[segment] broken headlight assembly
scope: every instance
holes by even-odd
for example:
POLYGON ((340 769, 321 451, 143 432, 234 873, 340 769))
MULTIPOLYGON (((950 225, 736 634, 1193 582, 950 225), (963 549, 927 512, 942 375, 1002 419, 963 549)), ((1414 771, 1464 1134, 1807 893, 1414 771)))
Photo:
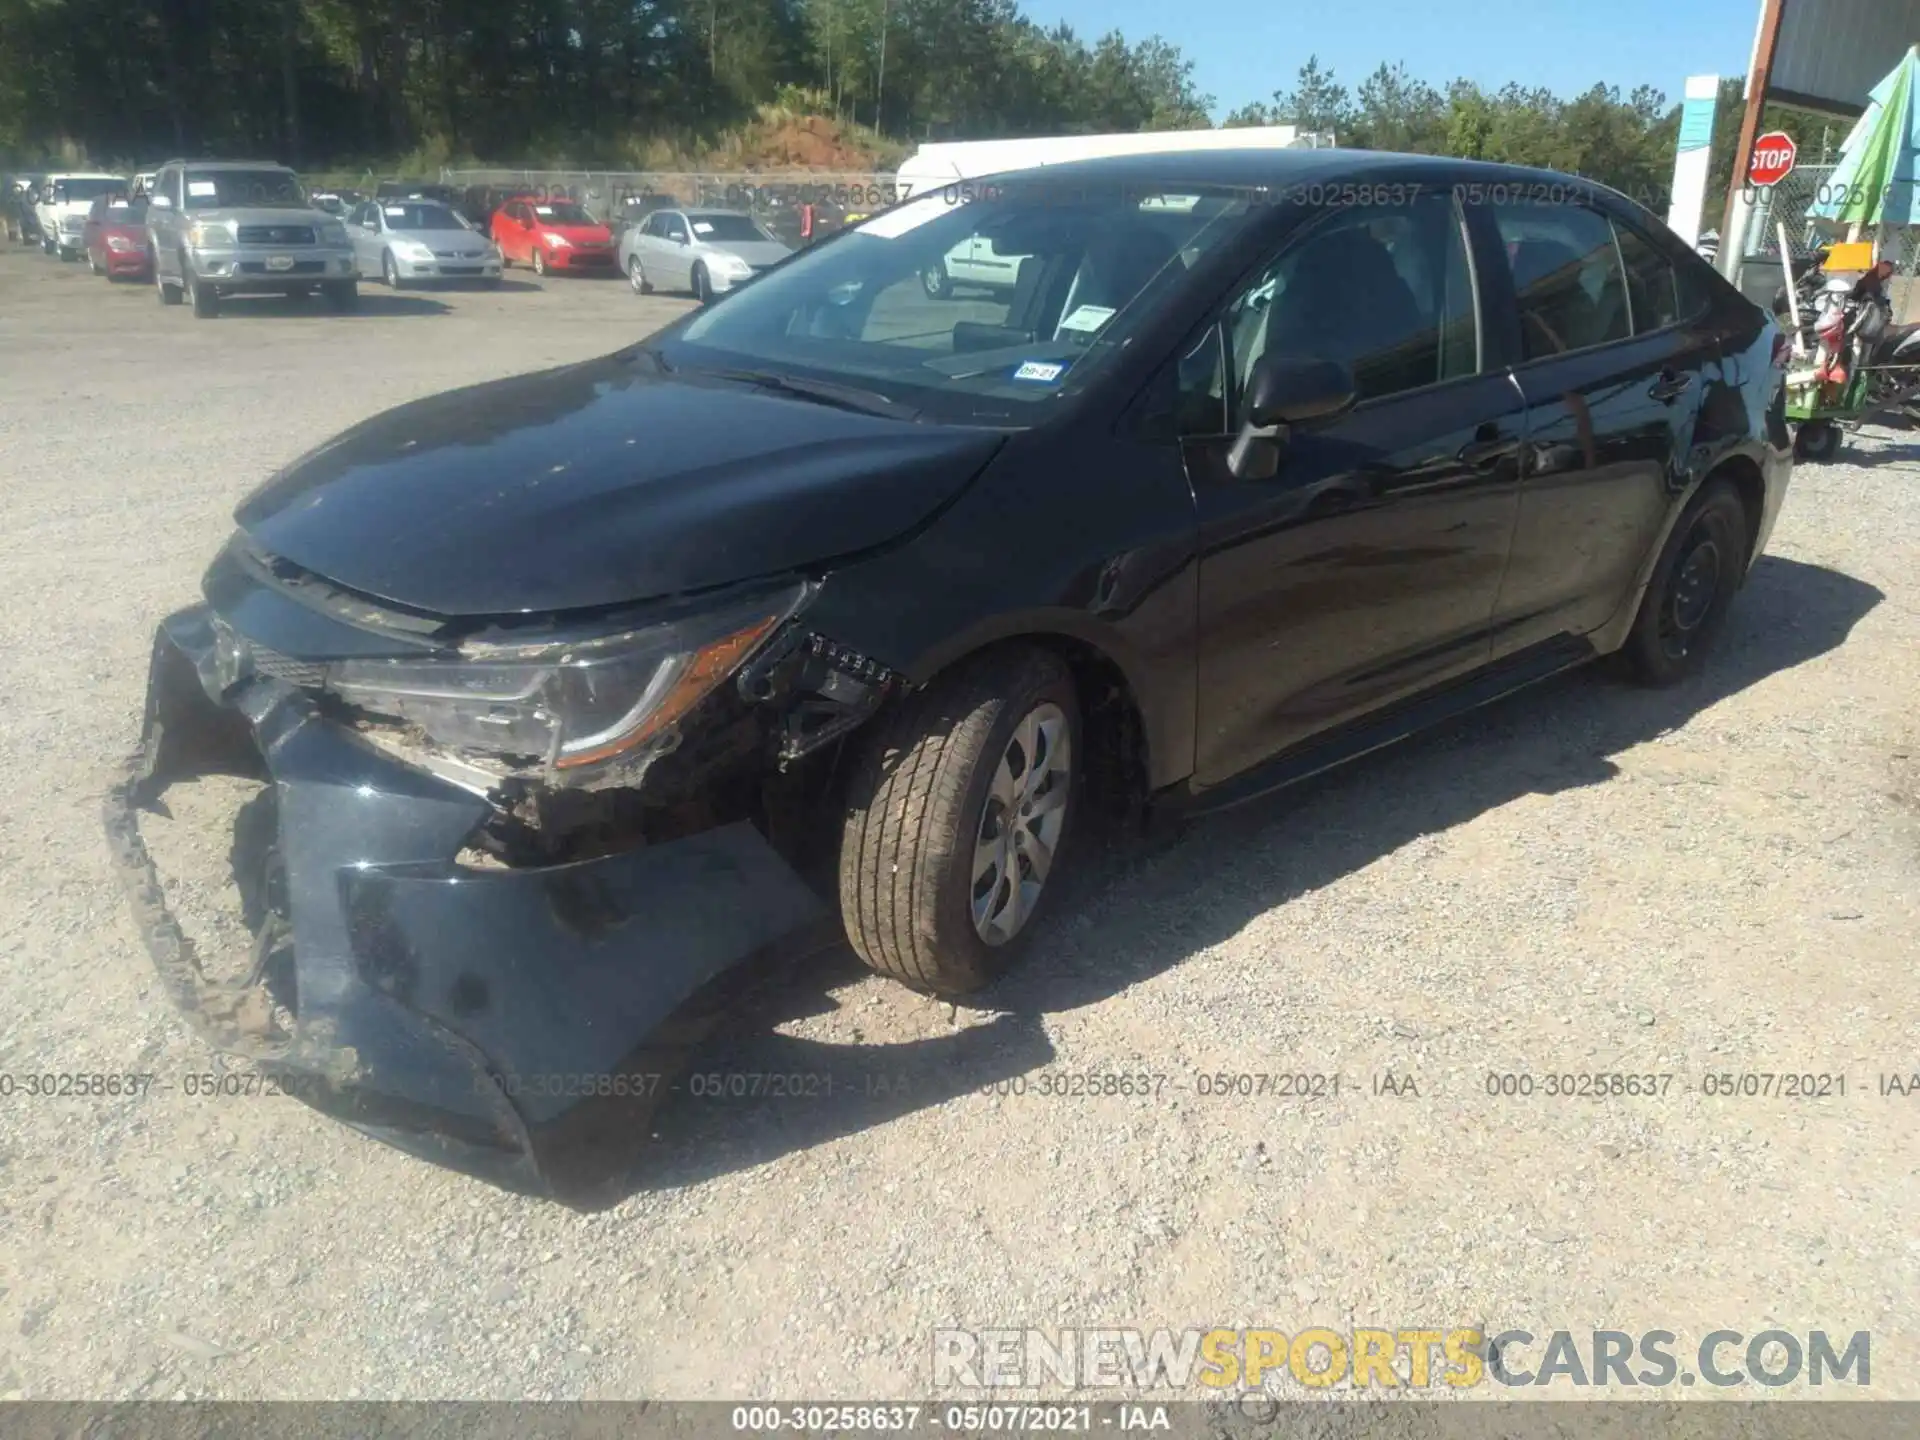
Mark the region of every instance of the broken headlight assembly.
POLYGON ((470 640, 445 658, 339 661, 327 666, 326 691, 360 712, 412 725, 436 744, 474 759, 521 767, 537 762, 552 782, 580 781, 609 761, 637 761, 660 748, 689 711, 746 663, 801 606, 812 588, 800 583, 641 626, 604 633, 558 635, 532 643, 470 640))

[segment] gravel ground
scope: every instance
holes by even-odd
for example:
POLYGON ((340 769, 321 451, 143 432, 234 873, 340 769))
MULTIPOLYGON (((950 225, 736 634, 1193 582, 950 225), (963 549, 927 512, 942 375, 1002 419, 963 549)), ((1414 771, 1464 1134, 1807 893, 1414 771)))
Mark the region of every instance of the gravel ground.
MULTIPOLYGON (((375 1145, 283 1098, 0 1100, 0 1395, 81 1397, 908 1397, 929 1391, 934 1327, 1449 1326, 1873 1332, 1872 1395, 1920 1397, 1920 1242, 1910 1220, 1920 1099, 1881 1098, 1876 1076, 1920 1070, 1920 1016, 1912 1000, 1920 791, 1911 703, 1920 692, 1920 439, 1871 430, 1831 465, 1799 472, 1777 532, 1707 673, 1681 690, 1649 695, 1581 674, 1299 790, 1116 860, 1053 919, 1028 967, 967 1010, 925 1002, 834 957, 810 969, 713 1051, 713 1067, 884 1074, 888 1092, 854 1101, 675 1102, 663 1115, 652 1177, 619 1207, 591 1216, 501 1193, 375 1145), (1603 1103, 1488 1097, 1487 1071, 1673 1071, 1669 1094, 1603 1103), (1721 1070, 1846 1072, 1848 1096, 1807 1102, 1704 1097, 1699 1077, 1721 1070), (1197 1073, 1339 1072, 1347 1090, 1316 1102, 1201 1096, 1197 1073), (1041 1077, 1071 1070, 1167 1076, 1150 1097, 1039 1097, 1041 1077), (1374 1094, 1389 1070, 1419 1094, 1374 1094), (1029 1094, 980 1093, 1019 1076, 1029 1094)), ((191 596, 239 498, 272 468, 365 414, 437 389, 605 351, 677 314, 682 302, 592 281, 517 282, 500 294, 367 296, 351 318, 288 302, 237 304, 212 324, 28 252, 0 254, 0 440, 6 459, 0 825, 0 1073, 145 1071, 176 1080, 210 1059, 166 1004, 108 869, 97 809, 107 764, 134 741, 152 621, 191 596)))

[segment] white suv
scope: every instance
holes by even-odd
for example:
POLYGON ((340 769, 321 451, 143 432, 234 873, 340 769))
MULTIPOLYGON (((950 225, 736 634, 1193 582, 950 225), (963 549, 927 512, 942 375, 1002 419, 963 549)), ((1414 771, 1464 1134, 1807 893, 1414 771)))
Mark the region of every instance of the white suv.
POLYGON ((84 251, 84 225, 94 200, 104 195, 129 192, 127 177, 101 173, 50 174, 46 179, 35 207, 44 252, 59 255, 62 260, 77 260, 84 251))

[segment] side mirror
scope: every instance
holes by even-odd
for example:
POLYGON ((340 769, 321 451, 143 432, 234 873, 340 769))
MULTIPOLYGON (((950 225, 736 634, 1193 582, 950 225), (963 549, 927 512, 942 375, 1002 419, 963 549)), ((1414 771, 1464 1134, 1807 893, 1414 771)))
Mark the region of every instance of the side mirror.
POLYGON ((1229 470, 1243 480, 1269 480, 1277 471, 1287 428, 1329 418, 1345 411, 1356 402, 1356 386, 1350 367, 1340 362, 1316 358, 1265 354, 1252 364, 1245 393, 1245 421, 1228 456, 1229 470))
POLYGON ((1351 407, 1356 398, 1356 386, 1350 367, 1340 362, 1315 358, 1265 354, 1255 361, 1250 371, 1245 399, 1248 423, 1258 429, 1298 425, 1334 416, 1351 407))

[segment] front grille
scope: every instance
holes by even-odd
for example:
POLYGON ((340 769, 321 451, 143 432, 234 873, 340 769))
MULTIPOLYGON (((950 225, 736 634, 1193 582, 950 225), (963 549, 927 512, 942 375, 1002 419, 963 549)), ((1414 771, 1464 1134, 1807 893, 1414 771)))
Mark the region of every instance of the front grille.
POLYGON ((242 245, 311 245, 315 243, 315 232, 311 226, 254 226, 242 225, 237 228, 237 242, 242 245))
POLYGON ((604 251, 596 252, 587 252, 575 251, 570 262, 575 265, 613 265, 615 257, 609 252, 604 251))
POLYGON ((484 259, 484 252, 462 251, 432 251, 434 257, 439 260, 445 260, 477 262, 484 259))
POLYGON ((303 275, 324 274, 326 262, 318 260, 302 260, 294 263, 290 268, 271 269, 265 262, 254 261, 237 263, 236 268, 239 273, 251 275, 303 275))
POLYGON ((248 651, 253 668, 259 673, 304 689, 320 689, 324 683, 326 666, 322 663, 296 660, 249 642, 248 651))
POLYGON ((439 268, 444 276, 467 276, 478 275, 482 273, 482 267, 475 265, 444 265, 439 268))

